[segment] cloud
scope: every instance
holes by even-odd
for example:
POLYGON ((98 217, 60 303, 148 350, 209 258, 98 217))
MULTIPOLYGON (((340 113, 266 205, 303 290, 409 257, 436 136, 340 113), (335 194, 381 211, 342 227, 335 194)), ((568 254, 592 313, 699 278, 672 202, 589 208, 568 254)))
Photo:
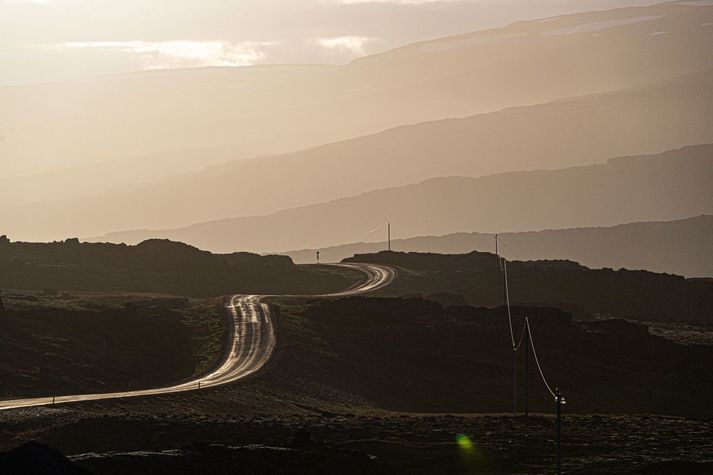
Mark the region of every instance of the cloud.
POLYGON ((309 63, 343 64, 363 55, 376 53, 423 40, 465 33, 529 18, 538 18, 577 11, 654 3, 662 0, 295 0, 207 0, 0 0, 0 86, 25 83, 64 80, 103 74, 121 74, 149 68, 153 69, 225 65, 234 66, 262 63, 309 63))
POLYGON ((362 55, 366 53, 365 46, 376 39, 362 36, 339 36, 341 37, 321 38, 316 39, 317 44, 330 51, 337 53, 343 53, 347 52, 356 55, 362 55))
POLYGON ((267 55, 264 49, 275 43, 269 42, 241 42, 237 43, 222 41, 170 41, 156 42, 134 41, 94 41, 92 42, 70 42, 53 46, 59 49, 91 49, 126 53, 135 56, 143 68, 152 69, 162 69, 186 67, 223 66, 235 67, 251 65, 265 61, 267 55))

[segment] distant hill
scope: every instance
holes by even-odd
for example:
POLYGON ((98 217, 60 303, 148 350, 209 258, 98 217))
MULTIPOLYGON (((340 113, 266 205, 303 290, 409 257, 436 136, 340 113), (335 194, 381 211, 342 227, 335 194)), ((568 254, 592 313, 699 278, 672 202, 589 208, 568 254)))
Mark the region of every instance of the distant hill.
POLYGON ((505 173, 478 178, 458 177, 440 178, 402 187, 385 189, 317 205, 289 210, 265 216, 220 220, 172 230, 117 233, 99 237, 93 240, 133 243, 152 237, 171 238, 217 252, 247 249, 257 253, 294 248, 319 248, 352 241, 374 227, 391 220, 395 238, 445 234, 458 231, 505 232, 587 226, 608 226, 639 221, 668 220, 713 213, 713 145, 700 145, 655 155, 617 158, 602 164, 554 170, 505 173))
MULTIPOLYGON (((576 261, 591 268, 609 267, 614 268, 639 269, 677 274, 689 277, 713 277, 713 247, 711 241, 713 234, 713 216, 707 215, 682 220, 659 222, 645 222, 626 224, 610 227, 562 229, 499 234, 500 252, 509 259, 537 260, 542 259, 566 259, 576 261)), ((392 240, 392 249, 405 252, 429 252, 451 254, 467 253, 471 251, 494 251, 494 234, 475 233, 457 233, 440 236, 429 236, 392 240)), ((355 254, 373 253, 386 249, 387 242, 382 241, 347 244, 319 249, 321 262, 338 262, 355 254)), ((317 249, 282 252, 297 263, 314 263, 317 249)))
MULTIPOLYGON (((593 270, 571 261, 560 260, 512 261, 507 266, 511 305, 556 306, 580 316, 611 316, 638 320, 687 321, 711 321, 713 317, 713 279, 686 279, 679 276, 641 271, 603 269, 593 270)), ((464 297, 469 304, 477 306, 495 306, 503 304, 502 275, 495 254, 475 252, 455 255, 427 253, 408 253, 383 251, 379 253, 357 255, 344 261, 388 264, 397 267, 400 276, 390 286, 380 291, 381 295, 416 295, 427 296, 446 292, 464 297)))
POLYGON ((93 160, 193 148, 193 153, 181 154, 174 168, 164 155, 152 157, 166 175, 193 172, 156 180, 155 167, 128 162, 125 167, 113 166, 110 174, 79 168, 98 181, 84 189, 66 176, 60 181, 51 175, 35 176, 20 187, 0 184, 0 191, 14 195, 0 201, 1 232, 25 240, 49 240, 75 236, 91 236, 124 229, 173 228, 216 219, 261 215, 441 176, 478 176, 506 171, 561 167, 593 163, 616 156, 658 152, 691 144, 713 142, 713 55, 711 51, 713 6, 694 6, 682 3, 565 16, 419 44, 332 68, 283 67, 164 72, 0 92, 0 126, 9 121, 5 140, 0 142, 0 156, 12 158, 4 172, 10 178, 15 167, 30 167, 35 158, 55 166, 61 157, 88 156, 93 160), (198 173, 188 164, 227 161, 198 173), (47 125, 59 122, 66 125, 61 134, 46 130, 47 125), (132 187, 118 189, 111 184, 126 176, 132 187), (232 162, 230 149, 209 149, 232 144, 237 147, 232 162), (153 180, 136 181, 148 169, 153 180), (72 116, 55 117, 56 111, 74 111, 72 116))
MULTIPOLYGON (((301 65, 269 65, 239 68, 213 68, 155 71, 50 84, 0 88, 0 126, 5 140, 0 141, 0 156, 10 160, 3 172, 7 176, 60 167, 59 162, 71 165, 161 152, 267 141, 276 145, 291 137, 303 137, 302 147, 378 131, 401 124, 494 111, 509 106, 542 102, 565 97, 631 87, 713 67, 713 56, 707 47, 713 33, 704 24, 713 20, 713 7, 684 2, 574 14, 549 19, 519 22, 512 25, 419 43, 364 58, 343 66, 301 65), (61 131, 53 127, 59 120, 61 131)), ((201 154, 195 154, 194 161, 201 163, 201 154)))
POLYGON ((64 242, 44 243, 11 242, 4 236, 0 236, 0 288, 40 290, 115 290, 168 293, 191 296, 218 296, 234 293, 318 293, 345 289, 353 282, 346 277, 330 272, 320 272, 319 268, 297 268, 287 256, 260 256, 248 253, 237 253, 229 255, 215 255, 182 243, 159 240, 145 241, 135 246, 81 243, 73 238, 64 242))

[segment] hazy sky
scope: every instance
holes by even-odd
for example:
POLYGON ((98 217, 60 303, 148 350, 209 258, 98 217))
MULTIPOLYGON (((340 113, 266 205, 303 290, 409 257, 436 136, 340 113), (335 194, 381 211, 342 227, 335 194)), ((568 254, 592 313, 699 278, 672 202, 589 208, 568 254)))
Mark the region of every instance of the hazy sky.
POLYGON ((0 85, 41 82, 150 69, 213 66, 235 66, 266 63, 344 63, 360 56, 420 40, 501 25, 520 19, 548 16, 567 12, 656 3, 648 0, 269 0, 0 0, 0 85))

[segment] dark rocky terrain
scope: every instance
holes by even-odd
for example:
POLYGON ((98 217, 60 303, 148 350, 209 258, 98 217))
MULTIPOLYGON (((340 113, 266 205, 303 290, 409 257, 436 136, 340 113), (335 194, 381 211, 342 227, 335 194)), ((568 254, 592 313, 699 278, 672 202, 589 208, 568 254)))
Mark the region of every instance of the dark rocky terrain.
MULTIPOLYGON (((621 269, 591 269, 571 261, 561 260, 513 261, 507 264, 510 300, 512 304, 536 306, 553 306, 568 310, 578 316, 604 315, 643 321, 713 321, 713 279, 696 279, 667 274, 621 269)), ((382 295, 427 295, 445 293, 460 295, 472 306, 494 306, 503 304, 503 283, 497 257, 490 253, 473 252, 466 254, 405 253, 383 251, 378 253, 358 255, 344 261, 381 263, 397 266, 400 277, 389 287, 381 291, 382 295)))
MULTIPOLYGON (((530 355, 528 380, 530 418, 524 419, 524 353, 516 355, 518 417, 513 417, 512 355, 507 314, 502 306, 496 256, 476 253, 462 256, 415 255, 384 253, 359 259, 397 265, 400 278, 380 296, 325 299, 272 297, 268 301, 277 317, 278 349, 264 370, 237 383, 180 394, 0 411, 0 450, 8 451, 34 440, 59 450, 77 467, 99 474, 140 473, 544 473, 552 471, 554 450, 553 403, 530 355)), ((642 272, 594 271, 569 262, 510 262, 509 268, 514 331, 519 338, 524 314, 530 318, 538 356, 550 385, 560 387, 567 399, 563 430, 565 470, 569 473, 711 473, 712 456, 713 347, 694 335, 680 313, 665 313, 686 296, 702 308, 710 282, 642 272), (657 330, 612 316, 651 318, 647 296, 661 303, 657 330), (564 299, 554 300, 556 286, 562 287, 564 299)), ((30 395, 65 387, 75 392, 144 387, 184 379, 205 371, 224 354, 224 329, 217 299, 202 300, 171 295, 47 289, 43 291, 4 290, 0 295, 7 311, 1 322, 4 337, 0 357, 9 362, 0 369, 3 395, 30 395)), ((260 259, 248 254, 208 255, 200 259, 237 267, 260 259)), ((333 282, 351 279, 349 274, 330 275, 326 268, 312 267, 307 270, 333 282)))
POLYGON ((297 267, 286 256, 263 256, 247 253, 216 255, 185 244, 166 240, 149 240, 132 247, 122 244, 82 243, 75 239, 51 243, 34 243, 12 242, 2 235, 0 239, 0 288, 47 290, 113 290, 167 293, 201 297, 211 297, 234 293, 318 293, 340 290, 349 286, 349 272, 336 273, 320 268, 297 267))
MULTIPOLYGON (((207 414, 200 412, 169 412, 159 409, 147 410, 147 404, 111 407, 105 403, 91 407, 46 408, 23 409, 12 414, 0 414, 6 433, 22 432, 26 438, 38 438, 61 450, 77 465, 99 474, 209 473, 213 474, 258 473, 518 473, 538 474, 554 472, 554 421, 550 415, 534 415, 527 418, 496 414, 473 415, 467 414, 340 413, 323 414, 306 412, 278 415, 207 414), (305 440, 304 431, 309 433, 310 441, 295 444, 305 440), (92 433, 102 433, 102 437, 90 437, 92 433)), ((713 427, 711 421, 649 415, 610 416, 565 414, 563 422, 563 466, 565 473, 594 474, 708 474, 712 471, 713 427)), ((1 447, 14 446, 3 435, 1 447)))
MULTIPOLYGON (((505 308, 448 307, 416 298, 350 298, 315 302, 308 305, 281 306, 280 337, 282 341, 272 365, 259 380, 273 390, 279 388, 281 398, 311 407, 348 409, 354 407, 404 412, 441 412, 474 413, 511 411, 513 406, 512 381, 512 354, 505 308)), ((561 310, 544 307, 513 307, 514 323, 517 340, 522 328, 522 315, 529 315, 539 360, 551 387, 559 386, 569 398, 567 412, 586 413, 649 413, 706 417, 713 417, 713 376, 708 369, 713 365, 713 346, 684 345, 650 334, 646 326, 615 319, 600 321, 577 321, 561 310)), ((552 410, 552 399, 539 377, 534 360, 529 356, 529 409, 547 413, 552 410)), ((517 353, 518 407, 523 408, 523 351, 517 353)))
POLYGON ((8 307, 6 316, 0 320, 2 343, 0 347, 0 396, 5 399, 24 397, 103 392, 154 387, 174 383, 205 372, 217 364, 222 356, 228 329, 220 304, 220 299, 200 300, 154 294, 79 292, 54 294, 26 291, 0 291, 8 307))
MULTIPOLYGON (((279 343, 277 354, 261 373, 234 384, 183 394, 104 401, 0 412, 0 450, 8 450, 32 439, 45 443, 68 455, 73 462, 96 473, 152 473, 274 473, 331 473, 308 467, 323 467, 342 473, 540 473, 552 471, 554 450, 553 403, 530 360, 530 419, 502 414, 512 412, 511 355, 507 321, 503 310, 454 305, 449 307, 417 298, 350 298, 326 300, 274 299, 270 302, 279 313, 279 343), (306 429, 312 442, 295 445, 295 440, 303 440, 306 429)), ((649 334, 646 327, 620 320, 578 321, 559 309, 540 307, 514 307, 514 315, 529 314, 540 360, 548 380, 561 387, 567 398, 563 430, 565 470, 569 473, 710 473, 713 433, 709 400, 713 399, 713 382, 709 371, 713 358, 712 346, 683 345, 649 334)), ((522 353, 518 359, 519 410, 522 414, 522 353)), ((58 369, 73 378, 70 365, 58 369)))
POLYGON ((0 472, 6 475, 41 475, 45 474, 62 475, 89 475, 93 472, 74 463, 69 460, 56 450, 43 444, 32 441, 4 453, 0 453, 0 472))

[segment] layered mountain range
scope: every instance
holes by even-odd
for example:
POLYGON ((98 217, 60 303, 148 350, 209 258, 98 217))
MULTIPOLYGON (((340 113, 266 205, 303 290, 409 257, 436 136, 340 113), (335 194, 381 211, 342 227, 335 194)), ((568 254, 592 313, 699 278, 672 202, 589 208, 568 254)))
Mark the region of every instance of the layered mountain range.
POLYGON ((338 66, 276 66, 160 71, 63 83, 2 88, 0 153, 10 158, 0 183, 0 230, 15 240, 52 240, 76 236, 91 240, 134 243, 154 236, 178 239, 212 251, 274 251, 331 246, 351 242, 389 220, 398 238, 465 232, 535 231, 556 228, 610 226, 639 221, 668 221, 713 213, 710 189, 713 130, 713 6, 703 2, 675 2, 658 5, 567 15, 414 44, 338 66))
POLYGON ((321 204, 291 209, 269 215, 218 220, 170 230, 118 233, 100 237, 97 241, 139 242, 152 236, 157 236, 190 243, 201 248, 225 253, 232 249, 252 249, 262 252, 288 249, 292 246, 317 248, 353 241, 364 232, 392 220, 394 237, 407 237, 450 233, 460 231, 500 232, 590 226, 608 226, 637 221, 661 221, 713 213, 713 144, 687 147, 657 155, 616 158, 601 164, 561 169, 503 173, 478 178, 464 177, 433 178, 416 184, 378 190, 321 204))

